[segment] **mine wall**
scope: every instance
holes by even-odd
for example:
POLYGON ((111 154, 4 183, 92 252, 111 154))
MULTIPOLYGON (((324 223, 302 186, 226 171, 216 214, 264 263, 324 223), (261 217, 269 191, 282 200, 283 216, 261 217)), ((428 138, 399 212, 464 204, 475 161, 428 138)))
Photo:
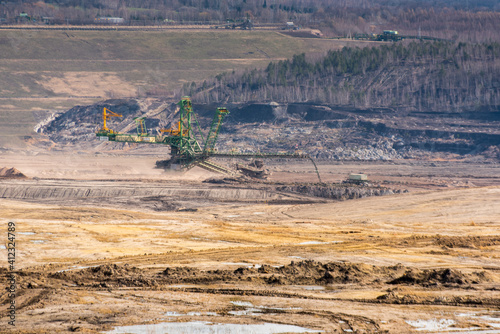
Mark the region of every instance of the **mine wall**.
POLYGON ((276 198, 280 198, 280 195, 274 192, 260 189, 237 188, 233 187, 221 189, 217 188, 177 187, 163 185, 157 186, 138 184, 117 187, 114 183, 85 182, 90 185, 67 186, 58 183, 54 183, 39 181, 40 185, 32 182, 26 182, 4 181, 0 183, 0 198, 17 199, 71 199, 94 198, 104 198, 162 196, 170 196, 191 198, 212 199, 229 199, 233 200, 256 199, 263 200, 276 198))
MULTIPOLYGON (((274 151, 279 150, 294 151, 296 143, 302 143, 300 148, 316 158, 325 159, 335 159, 352 158, 378 160, 412 158, 415 152, 440 152, 463 155, 470 154, 479 154, 491 147, 500 147, 500 112, 491 111, 463 112, 405 112, 387 108, 359 109, 352 107, 320 105, 312 103, 300 103, 282 104, 273 102, 266 103, 230 104, 226 106, 230 111, 221 130, 219 142, 222 151, 232 142, 244 143, 240 147, 252 150, 274 151), (296 133, 284 136, 279 143, 274 140, 262 140, 272 137, 271 132, 286 131, 293 127, 297 129, 296 133), (335 149, 341 148, 357 150, 364 147, 368 154, 338 154, 335 149), (269 136, 256 133, 253 129, 260 128, 269 129, 269 136), (381 153, 375 150, 383 143, 381 153), (321 143, 321 147, 314 143, 321 143)), ((41 125, 36 128, 54 142, 66 145, 83 144, 90 147, 99 145, 94 134, 102 122, 102 108, 106 107, 125 116, 121 119, 112 121, 113 130, 121 132, 132 133, 136 132, 133 117, 146 116, 146 126, 151 133, 156 134, 159 129, 171 127, 175 122, 175 101, 163 99, 132 99, 130 100, 110 100, 87 106, 77 106, 41 125)), ((203 105, 193 104, 197 119, 202 129, 206 129, 210 125, 216 105, 203 105)))

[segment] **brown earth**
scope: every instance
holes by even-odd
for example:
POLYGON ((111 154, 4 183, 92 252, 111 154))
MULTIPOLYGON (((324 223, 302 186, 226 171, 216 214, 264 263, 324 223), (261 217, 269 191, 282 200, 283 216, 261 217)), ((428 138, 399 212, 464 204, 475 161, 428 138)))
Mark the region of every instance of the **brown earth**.
MULTIPOLYGON (((495 333, 500 323, 500 264, 499 257, 500 181, 498 165, 457 161, 412 161, 319 163, 318 168, 326 185, 318 185, 314 169, 306 163, 268 163, 272 173, 268 181, 256 183, 204 183, 200 181, 214 178, 213 174, 195 169, 185 174, 173 174, 151 168, 159 156, 153 153, 133 156, 121 153, 85 154, 20 152, 0 155, 0 165, 15 166, 31 179, 0 181, 0 216, 6 239, 8 221, 16 223, 16 327, 9 326, 5 311, 0 320, 0 332, 14 333, 101 332, 123 325, 145 325, 144 332, 155 332, 154 323, 204 321, 213 323, 242 324, 276 323, 294 325, 327 333, 436 333, 440 332, 495 333), (324 196, 350 173, 366 172, 374 186, 393 189, 392 194, 339 201, 324 196)), ((0 249, 0 280, 8 282, 7 249, 0 249)), ((2 289, 0 307, 6 311, 9 301, 6 290, 2 289)))
POLYGON ((4 167, 0 168, 0 178, 26 178, 26 176, 21 172, 15 168, 11 168, 4 167))

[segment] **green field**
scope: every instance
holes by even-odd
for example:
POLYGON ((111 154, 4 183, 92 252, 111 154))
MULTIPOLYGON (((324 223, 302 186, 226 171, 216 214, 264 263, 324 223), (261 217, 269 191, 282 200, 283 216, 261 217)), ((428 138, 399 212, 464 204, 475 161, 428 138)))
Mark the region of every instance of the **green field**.
POLYGON ((156 31, 46 31, 0 30, 0 146, 15 147, 24 146, 23 136, 32 134, 32 129, 40 117, 52 111, 67 109, 78 104, 85 104, 114 97, 131 97, 144 94, 152 89, 171 94, 185 82, 200 81, 222 72, 240 69, 266 66, 270 61, 287 58, 298 53, 320 53, 333 48, 337 48, 346 43, 334 40, 307 38, 295 38, 272 31, 207 31, 180 30, 156 31))

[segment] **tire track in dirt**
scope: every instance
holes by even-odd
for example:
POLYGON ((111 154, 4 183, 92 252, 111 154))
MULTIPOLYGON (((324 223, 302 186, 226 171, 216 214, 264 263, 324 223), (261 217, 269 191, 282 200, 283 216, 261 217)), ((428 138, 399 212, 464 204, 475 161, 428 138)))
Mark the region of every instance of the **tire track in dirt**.
POLYGON ((47 300, 47 297, 53 292, 49 289, 44 289, 39 292, 39 293, 23 302, 21 304, 17 306, 16 311, 19 311, 23 309, 28 307, 37 305, 39 303, 47 300))

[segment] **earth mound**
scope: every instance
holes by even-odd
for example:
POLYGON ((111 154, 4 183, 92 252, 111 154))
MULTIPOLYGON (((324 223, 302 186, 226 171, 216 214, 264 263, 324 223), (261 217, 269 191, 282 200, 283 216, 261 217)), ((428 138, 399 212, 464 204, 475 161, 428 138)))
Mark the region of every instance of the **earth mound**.
MULTIPOLYGON (((167 267, 161 271, 149 271, 128 265, 110 264, 88 267, 73 268, 45 274, 23 272, 20 276, 20 283, 29 283, 28 288, 46 285, 51 279, 61 283, 69 283, 77 286, 90 288, 131 287, 149 287, 176 284, 205 284, 249 282, 273 286, 294 285, 316 285, 325 286, 332 285, 355 284, 369 285, 390 284, 397 288, 412 285, 419 285, 423 287, 445 286, 463 289, 468 289, 473 285, 495 281, 494 277, 485 272, 464 273, 458 270, 442 268, 423 270, 408 267, 400 264, 393 266, 378 266, 361 263, 339 262, 331 262, 325 263, 309 260, 293 261, 288 264, 280 266, 274 266, 267 264, 242 266, 236 269, 221 269, 203 270, 193 267, 167 267)), ((394 289, 388 290, 392 293, 378 299, 394 297, 394 289)))
POLYGON ((265 264, 238 268, 234 271, 230 270, 223 270, 203 271, 193 268, 183 267, 167 268, 159 275, 170 284, 177 283, 211 283, 219 281, 259 281, 266 284, 277 285, 293 284, 302 285, 317 284, 321 285, 334 284, 339 284, 380 281, 385 279, 395 272, 401 272, 403 267, 378 267, 365 264, 340 262, 324 263, 306 260, 297 262, 293 261, 287 265, 277 267, 265 264))
POLYGON ((145 278, 139 269, 128 265, 107 264, 98 266, 85 268, 80 270, 70 270, 57 272, 49 275, 49 277, 65 281, 70 281, 79 286, 105 287, 116 286, 151 286, 156 284, 153 280, 145 278))
POLYGON ((0 178, 20 178, 25 179, 28 177, 14 167, 11 168, 3 167, 1 168, 0 169, 0 178))
POLYGON ((469 274, 463 273, 457 270, 447 268, 443 269, 424 270, 414 269, 413 268, 408 270, 401 276, 387 283, 390 284, 401 284, 416 285, 429 286, 442 284, 443 285, 455 285, 476 284, 480 282, 488 281, 488 277, 486 277, 484 273, 475 273, 469 274))
POLYGON ((402 191, 398 189, 393 190, 388 188, 365 185, 356 186, 334 185, 287 185, 285 186, 276 187, 278 191, 283 191, 304 194, 311 196, 330 199, 339 200, 357 199, 372 196, 378 196, 391 195, 402 191))

